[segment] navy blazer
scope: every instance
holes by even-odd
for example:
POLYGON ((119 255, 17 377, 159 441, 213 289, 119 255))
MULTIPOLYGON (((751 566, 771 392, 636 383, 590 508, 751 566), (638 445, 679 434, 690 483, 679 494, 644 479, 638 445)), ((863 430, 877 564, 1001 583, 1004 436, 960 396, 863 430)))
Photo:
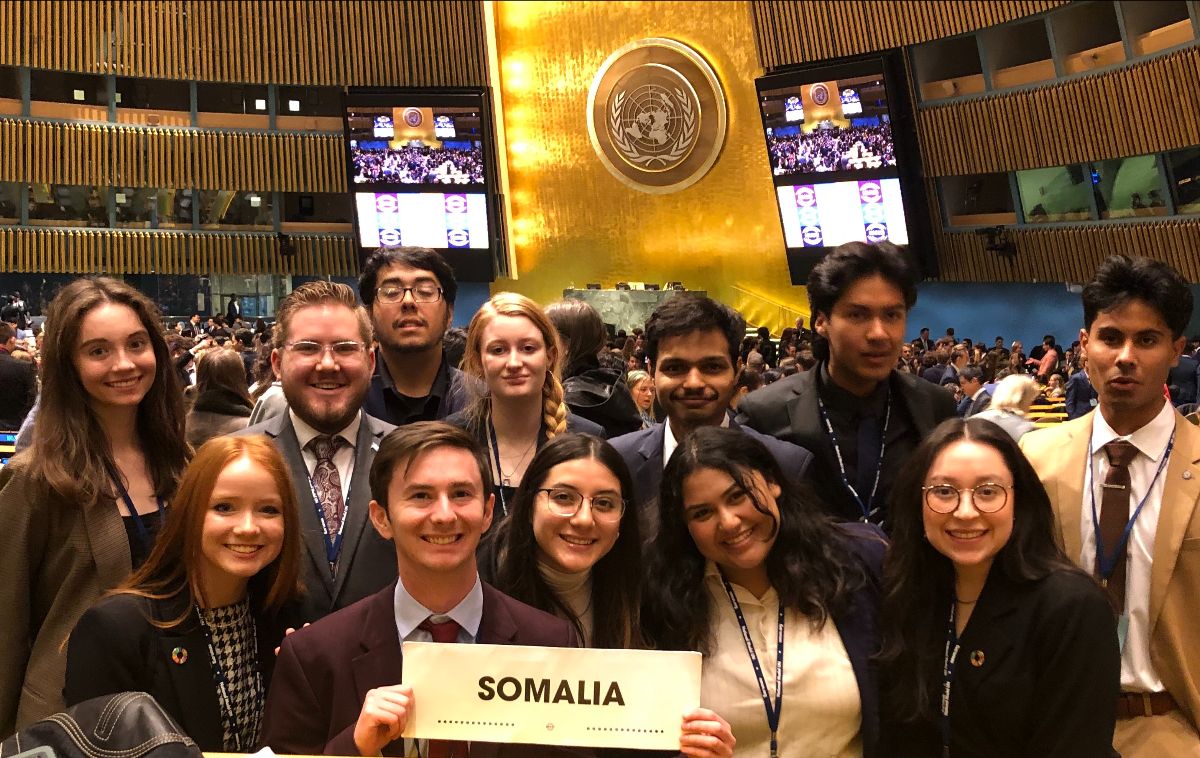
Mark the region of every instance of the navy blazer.
MULTIPOLYGON (((663 448, 665 436, 665 421, 646 429, 623 435, 609 441, 627 463, 633 480, 635 498, 642 514, 644 527, 657 531, 657 504, 665 463, 663 459, 663 448)), ((760 433, 749 427, 731 421, 729 428, 739 430, 763 443, 773 455, 785 475, 790 475, 797 481, 803 480, 813 456, 807 449, 760 433)), ((643 531, 647 539, 654 534, 650 531, 643 531)))
POLYGON ((370 522, 368 511, 370 499, 369 472, 381 439, 396 427, 363 413, 355 446, 355 463, 351 481, 341 548, 336 576, 331 576, 325 545, 324 527, 317 515, 308 472, 289 413, 285 412, 238 432, 234 436, 262 434, 272 441, 287 462, 297 500, 305 555, 301 562, 301 576, 305 590, 296 613, 300 622, 311 622, 371 594, 395 579, 397 575, 395 549, 392 542, 381 537, 370 522))
MULTIPOLYGON (((402 653, 394 612, 395 581, 388 587, 287 637, 281 647, 265 710, 262 742, 280 754, 357 756, 358 752, 353 740, 354 728, 368 690, 401 683, 402 653)), ((478 643, 568 647, 577 647, 578 641, 571 624, 506 596, 484 582, 482 619, 477 637, 478 643)), ((471 743, 471 758, 511 758, 592 755, 592 751, 544 746, 471 743)), ((400 756, 404 742, 400 739, 384 747, 383 755, 400 756)))
POLYGON ((1084 416, 1094 408, 1098 399, 1098 395, 1086 372, 1081 370, 1070 377, 1065 388, 1065 411, 1069 420, 1084 416))

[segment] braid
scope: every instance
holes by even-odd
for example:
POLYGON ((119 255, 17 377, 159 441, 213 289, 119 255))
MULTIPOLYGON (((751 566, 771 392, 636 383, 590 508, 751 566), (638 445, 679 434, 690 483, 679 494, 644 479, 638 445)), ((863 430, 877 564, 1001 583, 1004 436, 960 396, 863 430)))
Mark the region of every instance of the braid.
POLYGON ((567 407, 563 399, 564 393, 562 385, 558 378, 552 371, 547 374, 547 381, 543 387, 543 422, 546 432, 547 441, 566 431, 567 407))

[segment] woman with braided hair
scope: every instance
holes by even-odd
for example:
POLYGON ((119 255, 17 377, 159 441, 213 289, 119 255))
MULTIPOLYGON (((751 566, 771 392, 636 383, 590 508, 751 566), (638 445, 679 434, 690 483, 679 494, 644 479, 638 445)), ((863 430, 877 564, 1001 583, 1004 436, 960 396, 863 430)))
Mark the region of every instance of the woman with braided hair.
POLYGON ((537 303, 522 295, 514 293, 497 293, 481 307, 469 324, 461 369, 466 375, 475 379, 476 396, 463 411, 446 419, 474 435, 486 451, 493 470, 496 500, 494 525, 507 516, 508 507, 527 467, 538 449, 550 439, 566 431, 589 433, 604 438, 603 427, 568 412, 560 379, 562 351, 555 328, 537 303))

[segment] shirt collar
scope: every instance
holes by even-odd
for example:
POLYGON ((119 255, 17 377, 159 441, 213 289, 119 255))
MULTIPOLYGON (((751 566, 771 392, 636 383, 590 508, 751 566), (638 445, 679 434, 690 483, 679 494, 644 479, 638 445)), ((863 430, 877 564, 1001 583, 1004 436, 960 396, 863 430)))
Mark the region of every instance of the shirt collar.
MULTIPOLYGON (((676 439, 672 431, 669 419, 663 422, 664 430, 663 457, 663 466, 665 467, 679 443, 676 439)), ((724 413, 719 427, 727 429, 730 425, 730 418, 728 413, 724 413)))
POLYGON ((1121 436, 1112 429, 1100 410, 1094 414, 1092 437, 1092 445, 1093 455, 1101 454, 1103 446, 1116 439, 1127 440, 1152 461, 1156 462, 1163 453, 1175 429, 1174 407, 1164 399, 1163 406, 1157 415, 1149 422, 1129 435, 1121 436))
POLYGON ((824 361, 819 364, 818 385, 818 392, 822 400, 831 408, 843 413, 850 414, 855 417, 866 416, 883 416, 886 410, 889 389, 890 373, 888 379, 879 382, 874 390, 865 399, 843 389, 833 381, 828 371, 828 362, 824 361))
POLYGON ((405 587, 402 579, 398 580, 394 596, 394 611, 399 639, 404 642, 428 617, 435 615, 446 616, 453 620, 473 639, 477 639, 483 612, 483 593, 480 579, 477 575, 473 587, 457 605, 445 614, 435 614, 412 597, 405 587))
MULTIPOLYGON (((289 408, 288 412, 296 434, 300 449, 304 450, 311 440, 321 434, 297 416, 293 410, 289 408)), ((356 444, 358 432, 362 417, 362 412, 356 414, 350 424, 335 435, 343 438, 353 449, 356 444)))
MULTIPOLYGON (((437 374, 426 397, 444 398, 447 393, 449 382, 448 364, 444 351, 441 360, 437 374)), ((382 387, 399 396, 408 397, 398 391, 382 354, 382 348, 376 348, 376 368, 382 387)))

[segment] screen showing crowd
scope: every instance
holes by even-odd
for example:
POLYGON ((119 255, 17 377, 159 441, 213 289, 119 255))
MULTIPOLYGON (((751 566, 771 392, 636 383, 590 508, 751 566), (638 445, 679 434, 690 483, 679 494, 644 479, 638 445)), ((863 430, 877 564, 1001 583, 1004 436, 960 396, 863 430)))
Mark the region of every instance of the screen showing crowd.
POLYGON ((356 107, 348 109, 347 120, 353 183, 360 185, 484 185, 485 175, 480 114, 477 109, 462 107, 356 107))
POLYGON ((817 173, 872 170, 897 166, 885 85, 882 74, 811 83, 760 92, 760 100, 773 176, 780 177, 817 173))

